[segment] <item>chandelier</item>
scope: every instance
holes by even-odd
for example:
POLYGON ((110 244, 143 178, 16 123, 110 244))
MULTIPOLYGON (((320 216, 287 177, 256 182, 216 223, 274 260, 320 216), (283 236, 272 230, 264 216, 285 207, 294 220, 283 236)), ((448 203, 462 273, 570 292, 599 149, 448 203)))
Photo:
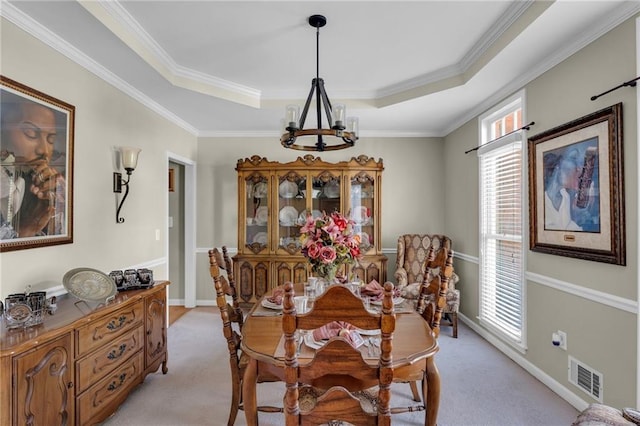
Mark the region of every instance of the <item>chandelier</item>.
POLYGON ((281 143, 284 147, 304 151, 327 151, 338 150, 353 147, 358 137, 358 117, 346 117, 346 106, 342 104, 336 104, 332 107, 325 90, 323 79, 319 78, 319 29, 326 25, 327 19, 321 15, 313 15, 308 18, 309 25, 316 28, 316 77, 312 81, 311 88, 301 114, 299 106, 289 104, 286 108, 286 115, 284 121, 285 131, 281 137, 281 143), (304 129, 307 114, 314 94, 316 102, 317 128, 304 129), (313 145, 304 145, 296 143, 298 137, 317 136, 317 142, 313 145), (323 111, 326 115, 329 128, 322 128, 322 117, 323 111), (336 138, 327 143, 323 136, 331 136, 336 138))

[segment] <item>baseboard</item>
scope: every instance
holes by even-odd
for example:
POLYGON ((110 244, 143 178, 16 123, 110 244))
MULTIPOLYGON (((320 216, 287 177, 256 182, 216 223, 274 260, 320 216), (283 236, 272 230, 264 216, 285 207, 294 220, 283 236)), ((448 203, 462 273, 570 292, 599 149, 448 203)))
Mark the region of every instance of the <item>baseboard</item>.
POLYGON ((459 312, 458 317, 462 322, 503 353, 557 394, 579 411, 584 410, 589 404, 569 389, 557 381, 533 364, 528 361, 519 353, 510 346, 459 312))

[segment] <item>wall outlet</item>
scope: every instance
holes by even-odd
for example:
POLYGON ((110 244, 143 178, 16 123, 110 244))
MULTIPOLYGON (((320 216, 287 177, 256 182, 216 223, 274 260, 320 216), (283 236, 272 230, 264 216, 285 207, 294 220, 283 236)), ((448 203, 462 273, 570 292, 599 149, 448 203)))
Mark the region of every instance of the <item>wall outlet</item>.
POLYGON ((559 343, 560 341, 559 347, 564 350, 566 351, 567 349, 567 334, 563 331, 558 330, 557 333, 559 337, 559 343))
POLYGON ((552 343, 553 345, 562 349, 567 350, 567 336, 565 332, 559 330, 557 331, 552 333, 552 343))

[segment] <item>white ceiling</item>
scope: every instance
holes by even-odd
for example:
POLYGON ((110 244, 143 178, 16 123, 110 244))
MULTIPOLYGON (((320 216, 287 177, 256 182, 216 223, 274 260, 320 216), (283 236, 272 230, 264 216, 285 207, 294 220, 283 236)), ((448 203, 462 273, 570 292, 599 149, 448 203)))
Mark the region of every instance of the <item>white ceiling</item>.
MULTIPOLYGON (((327 17, 327 25, 320 29, 320 71, 331 102, 346 102, 348 115, 359 116, 361 136, 444 136, 639 11, 640 1, 418 1, 216 1, 1 1, 1 15, 33 34, 98 75, 191 132, 201 136, 278 136, 286 103, 303 104, 316 74, 316 30, 307 23, 308 16, 319 13, 327 17)), ((610 88, 596 86, 586 98, 610 88)), ((316 127, 312 112, 305 127, 316 127)))

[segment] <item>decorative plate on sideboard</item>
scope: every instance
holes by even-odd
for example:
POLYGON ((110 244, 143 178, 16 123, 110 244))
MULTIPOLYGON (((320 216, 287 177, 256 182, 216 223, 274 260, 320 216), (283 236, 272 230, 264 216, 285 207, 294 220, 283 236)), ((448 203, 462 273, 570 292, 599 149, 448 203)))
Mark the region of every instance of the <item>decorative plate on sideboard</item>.
POLYGON ((105 302, 117 294, 117 288, 113 279, 99 270, 88 268, 76 268, 67 272, 63 278, 63 284, 67 291, 78 299, 90 302, 105 302))

